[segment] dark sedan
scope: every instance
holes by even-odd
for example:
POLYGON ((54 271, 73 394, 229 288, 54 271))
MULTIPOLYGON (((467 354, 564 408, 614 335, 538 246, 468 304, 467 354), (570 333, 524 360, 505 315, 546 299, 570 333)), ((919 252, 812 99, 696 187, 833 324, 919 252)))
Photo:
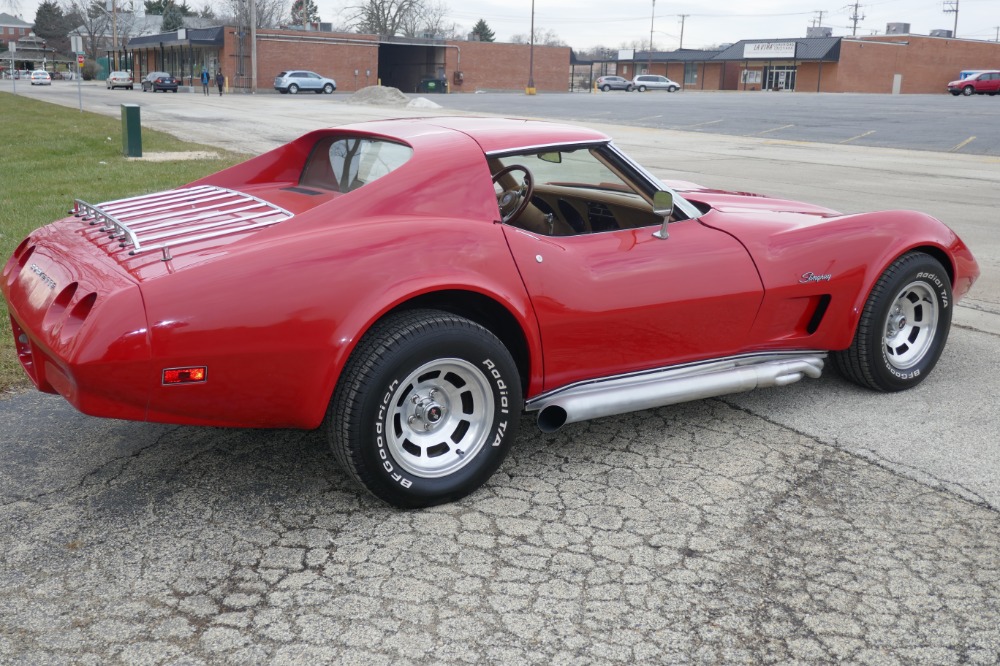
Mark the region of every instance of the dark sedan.
POLYGON ((170 91, 176 93, 178 89, 178 80, 167 72, 151 72, 143 78, 141 84, 143 92, 152 91, 170 91))

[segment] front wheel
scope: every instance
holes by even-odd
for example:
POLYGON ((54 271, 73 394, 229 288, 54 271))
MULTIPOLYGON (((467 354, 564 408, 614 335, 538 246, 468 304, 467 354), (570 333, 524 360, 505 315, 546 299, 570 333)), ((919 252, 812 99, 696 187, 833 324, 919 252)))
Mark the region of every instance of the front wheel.
POLYGON ((323 93, 328 94, 332 94, 334 91, 334 86, 331 84, 327 83, 323 88, 323 93))
POLYGON ((518 427, 521 407, 520 379, 510 353, 490 331, 465 318, 435 310, 413 310, 388 316, 365 335, 346 364, 328 412, 330 444, 341 466, 373 495, 399 508, 425 507, 456 500, 476 490, 492 476, 507 454, 518 427))
POLYGON ((966 96, 971 96, 974 92, 974 87, 970 85, 963 87, 962 94, 966 96))
POLYGON ((935 366, 945 346, 950 329, 953 300, 950 279, 941 264, 929 255, 914 252, 902 256, 890 265, 877 281, 864 307, 853 342, 849 349, 833 354, 834 362, 841 374, 857 384, 880 391, 893 392, 908 389, 922 382, 935 366))
POLYGON ((677 91, 679 88, 675 86, 671 86, 669 87, 668 88, 668 92, 672 93, 677 91))

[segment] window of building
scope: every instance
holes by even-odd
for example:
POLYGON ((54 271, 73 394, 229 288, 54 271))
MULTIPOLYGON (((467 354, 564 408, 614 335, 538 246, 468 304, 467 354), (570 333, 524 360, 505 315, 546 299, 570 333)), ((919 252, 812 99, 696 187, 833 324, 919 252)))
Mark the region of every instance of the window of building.
POLYGON ((683 83, 686 85, 694 85, 698 83, 698 63, 689 62, 684 64, 684 78, 683 83))

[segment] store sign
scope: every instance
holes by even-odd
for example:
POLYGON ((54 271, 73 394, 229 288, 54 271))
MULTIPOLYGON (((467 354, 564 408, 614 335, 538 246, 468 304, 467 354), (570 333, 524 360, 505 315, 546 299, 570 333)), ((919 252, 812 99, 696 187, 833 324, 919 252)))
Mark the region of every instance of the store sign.
POLYGON ((795 58, 796 50, 796 42, 793 41, 789 42, 771 42, 749 43, 744 45, 744 59, 776 59, 795 58))

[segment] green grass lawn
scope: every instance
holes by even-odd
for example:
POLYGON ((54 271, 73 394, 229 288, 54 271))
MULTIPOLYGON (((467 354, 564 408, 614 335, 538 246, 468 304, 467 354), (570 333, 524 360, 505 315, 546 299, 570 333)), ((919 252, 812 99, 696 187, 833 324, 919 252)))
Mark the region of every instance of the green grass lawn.
MULTIPOLYGON (((167 134, 146 129, 142 133, 143 153, 209 150, 221 155, 218 159, 153 162, 126 159, 122 154, 121 119, 97 115, 0 92, 0 268, 4 265, 18 243, 33 229, 65 216, 75 198, 94 203, 177 187, 248 158, 198 144, 183 142, 167 134)), ((17 360, 10 331, 7 303, 0 297, 0 395, 30 385, 17 360)))

